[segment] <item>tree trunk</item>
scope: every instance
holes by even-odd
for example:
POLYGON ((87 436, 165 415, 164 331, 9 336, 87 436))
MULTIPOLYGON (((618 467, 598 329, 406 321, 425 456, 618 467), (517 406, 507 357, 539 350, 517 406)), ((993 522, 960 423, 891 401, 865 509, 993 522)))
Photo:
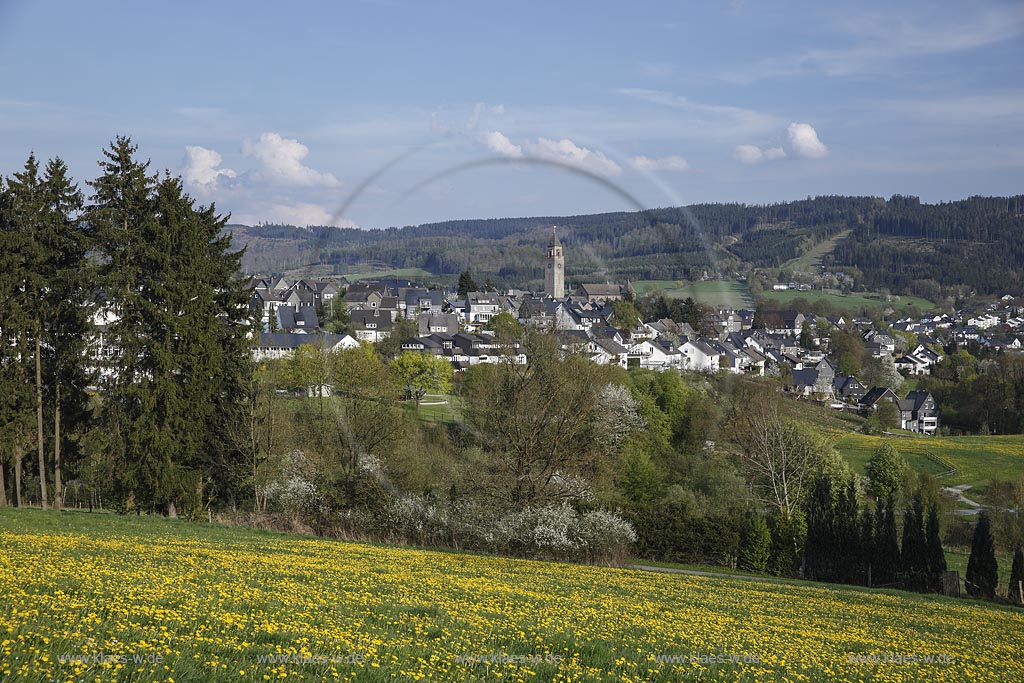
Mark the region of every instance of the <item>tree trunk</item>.
POLYGON ((61 386, 58 380, 55 387, 54 420, 54 465, 55 469, 54 492, 54 505, 55 509, 59 510, 63 503, 63 494, 61 456, 61 386))
POLYGON ((0 459, 0 507, 7 507, 8 503, 6 491, 5 466, 3 459, 0 459))
POLYGON ((41 508, 45 510, 48 506, 44 445, 43 406, 41 362, 41 342, 40 338, 41 326, 37 320, 36 325, 35 354, 36 366, 37 430, 37 439, 39 466, 39 476, 41 496, 41 508))
POLYGON ((16 507, 22 507, 22 477, 24 450, 22 438, 23 438, 22 429, 19 425, 15 436, 14 451, 14 471, 15 479, 14 500, 16 507))

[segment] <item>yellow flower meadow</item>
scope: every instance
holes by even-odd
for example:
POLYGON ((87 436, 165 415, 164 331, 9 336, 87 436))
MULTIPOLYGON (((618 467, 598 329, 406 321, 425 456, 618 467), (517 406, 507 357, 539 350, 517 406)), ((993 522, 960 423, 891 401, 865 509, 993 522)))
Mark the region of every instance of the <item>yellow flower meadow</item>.
POLYGON ((1024 612, 972 602, 801 584, 718 579, 371 546, 143 518, 1 510, 0 515, 0 679, 34 682, 180 681, 596 681, 1024 681, 1024 612))

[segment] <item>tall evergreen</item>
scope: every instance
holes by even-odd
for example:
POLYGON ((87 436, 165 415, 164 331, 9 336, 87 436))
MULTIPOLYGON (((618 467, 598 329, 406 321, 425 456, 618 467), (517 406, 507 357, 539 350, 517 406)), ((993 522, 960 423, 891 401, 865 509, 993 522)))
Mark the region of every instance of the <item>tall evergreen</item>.
POLYGON ((119 435, 121 500, 126 504, 133 500, 141 507, 176 514, 181 507, 193 511, 216 496, 230 497, 237 476, 233 446, 222 440, 231 405, 240 395, 242 378, 248 370, 248 301, 239 269, 240 254, 231 252, 230 238, 220 236, 227 219, 216 214, 214 207, 196 207, 193 200, 184 193, 179 179, 168 176, 158 180, 148 175, 147 165, 134 160, 135 148, 126 138, 118 138, 105 155, 104 174, 94 182, 96 204, 90 213, 108 260, 104 281, 109 304, 119 319, 110 327, 118 361, 110 379, 105 413, 112 429, 119 435))
POLYGON ((143 318, 141 298, 139 253, 147 226, 155 219, 153 195, 156 179, 148 174, 148 164, 135 161, 136 148, 128 138, 119 136, 103 154, 105 158, 99 162, 102 173, 96 180, 89 183, 93 189, 92 204, 87 210, 87 217, 104 260, 99 275, 105 317, 110 320, 103 334, 109 350, 103 370, 103 421, 106 428, 114 437, 109 445, 110 456, 115 463, 111 487, 116 506, 125 509, 137 503, 153 504, 155 483, 162 476, 159 470, 159 454, 149 452, 138 441, 139 423, 157 407, 143 391, 143 383, 151 380, 146 350, 147 340, 142 332, 143 318))
POLYGON ((911 506, 905 510, 903 528, 902 544, 900 549, 898 573, 900 581, 907 589, 921 591, 927 587, 929 563, 924 527, 922 494, 918 492, 914 496, 911 506))
POLYGON ((998 568, 989 518, 986 512, 982 512, 976 525, 965 580, 966 589, 971 596, 990 599, 994 598, 998 580, 998 568))
POLYGON ((32 371, 31 336, 31 292, 26 286, 29 262, 26 252, 34 247, 15 219, 14 198, 0 177, 0 296, 4 303, 3 315, 0 319, 0 334, 5 341, 0 346, 0 450, 0 470, 9 463, 11 472, 9 483, 12 491, 11 502, 19 506, 23 504, 23 489, 22 485, 25 451, 29 443, 28 437, 34 429, 35 393, 31 381, 32 371))
POLYGON ((926 548, 929 583, 928 589, 938 592, 942 592, 942 574, 948 569, 941 541, 938 508, 937 503, 933 502, 930 506, 926 526, 926 548))
POLYGON ((843 560, 838 555, 839 550, 836 535, 835 504, 831 479, 826 475, 821 475, 816 478, 807 506, 807 534, 805 546, 805 568, 807 578, 820 581, 835 581, 837 561, 843 560))
POLYGON ((845 583, 860 583, 861 579, 859 575, 862 562, 862 547, 860 542, 858 493, 856 481, 852 476, 848 481, 837 502, 836 515, 836 538, 839 561, 837 565, 837 571, 836 580, 845 583))
POLYGON ((87 399, 85 389, 90 381, 84 366, 85 345, 90 326, 90 312, 93 295, 93 269, 87 255, 91 245, 80 217, 84 202, 83 195, 69 177, 67 166, 57 157, 47 164, 42 186, 44 213, 40 235, 41 248, 46 257, 42 265, 42 279, 46 283, 42 298, 46 312, 42 325, 48 356, 43 368, 48 403, 53 420, 52 439, 54 478, 53 503, 59 509, 63 500, 63 475, 62 448, 68 428, 73 428, 84 418, 87 399))
POLYGON ((1019 604, 1024 604, 1024 591, 1022 591, 1022 584, 1024 584, 1024 553, 1019 546, 1015 552, 1013 557, 1009 582, 1008 593, 1010 600, 1019 604))
POLYGON ((878 586, 893 586, 896 582, 896 575, 900 554, 900 550, 895 519, 895 501, 892 494, 883 501, 879 501, 876 511, 876 523, 875 538, 872 567, 872 584, 878 586))
POLYGON ((473 279, 469 270, 466 270, 460 274, 458 282, 457 291, 460 297, 465 298, 470 292, 477 291, 478 287, 476 283, 473 279))
POLYGON ((34 403, 36 415, 35 432, 35 444, 37 449, 41 507, 47 509, 49 502, 44 444, 42 361, 43 345, 43 296, 46 284, 44 277, 45 265, 49 255, 44 251, 41 237, 44 230, 45 203, 38 161, 31 153, 22 171, 14 173, 8 180, 8 188, 11 198, 11 212, 12 228, 18 235, 17 239, 18 256, 22 261, 17 271, 14 294, 17 322, 10 323, 22 352, 21 359, 31 358, 33 363, 31 375, 34 379, 34 403))
POLYGON ((861 511, 859 535, 858 574, 857 582, 870 587, 877 580, 873 574, 878 568, 873 566, 874 551, 875 545, 874 519, 871 510, 866 508, 861 511))

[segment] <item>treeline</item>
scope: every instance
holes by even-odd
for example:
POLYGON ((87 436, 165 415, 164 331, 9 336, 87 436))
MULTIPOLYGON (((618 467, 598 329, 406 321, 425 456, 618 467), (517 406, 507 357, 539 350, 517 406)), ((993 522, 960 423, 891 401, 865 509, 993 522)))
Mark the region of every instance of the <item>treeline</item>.
POLYGON ((860 227, 838 245, 829 262, 838 267, 856 267, 860 272, 859 286, 871 289, 887 288, 894 292, 935 297, 935 283, 948 290, 962 289, 984 295, 1008 293, 1018 295, 1024 292, 1024 242, 1019 238, 1024 225, 1024 195, 1004 198, 974 197, 966 200, 936 204, 923 204, 915 197, 894 196, 871 221, 860 227))
POLYGON ((942 361, 933 368, 932 374, 919 379, 918 388, 930 391, 943 408, 943 430, 953 434, 1024 434, 1024 358, 1017 354, 992 353, 974 345, 971 349, 949 347, 942 361))
POLYGON ((88 183, 92 193, 88 199, 68 175, 63 161, 54 158, 41 170, 34 156, 0 186, 0 289, 4 301, 0 351, 0 502, 28 503, 59 507, 70 497, 81 501, 86 487, 103 492, 106 507, 173 513, 178 509, 196 510, 229 500, 238 484, 237 452, 222 436, 237 407, 249 361, 248 295, 240 276, 239 256, 221 234, 225 220, 211 207, 199 206, 184 192, 179 178, 151 173, 128 138, 119 137, 102 155, 99 177, 88 183), (92 328, 94 315, 104 321, 99 329, 92 328))
POLYGON ((266 269, 280 240, 292 241, 288 266, 303 254, 307 263, 333 264, 339 274, 354 266, 373 263, 393 268, 422 268, 440 276, 454 275, 470 267, 502 286, 529 286, 542 281, 542 257, 551 225, 558 225, 569 255, 568 274, 579 281, 641 279, 696 279, 751 268, 775 268, 844 231, 852 231, 824 261, 827 266, 850 272, 858 289, 881 289, 933 299, 965 288, 981 293, 1024 292, 1024 245, 1015 237, 1022 226, 1022 197, 997 198, 979 197, 954 202, 923 204, 915 197, 895 196, 891 198, 827 196, 767 205, 713 204, 578 216, 461 220, 382 230, 318 228, 302 229, 277 224, 235 229, 253 241, 254 249, 246 261, 266 269), (981 270, 971 266, 980 261, 992 266, 981 270))

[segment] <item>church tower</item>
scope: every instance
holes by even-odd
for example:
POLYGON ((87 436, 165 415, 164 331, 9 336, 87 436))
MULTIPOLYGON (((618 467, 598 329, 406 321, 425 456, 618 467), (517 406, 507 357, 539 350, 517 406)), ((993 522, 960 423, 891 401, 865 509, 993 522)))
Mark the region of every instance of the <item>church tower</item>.
POLYGON ((552 237, 547 249, 547 262, 545 270, 545 293, 559 300, 565 296, 564 285, 564 258, 563 249, 556 233, 556 226, 552 227, 552 237))

